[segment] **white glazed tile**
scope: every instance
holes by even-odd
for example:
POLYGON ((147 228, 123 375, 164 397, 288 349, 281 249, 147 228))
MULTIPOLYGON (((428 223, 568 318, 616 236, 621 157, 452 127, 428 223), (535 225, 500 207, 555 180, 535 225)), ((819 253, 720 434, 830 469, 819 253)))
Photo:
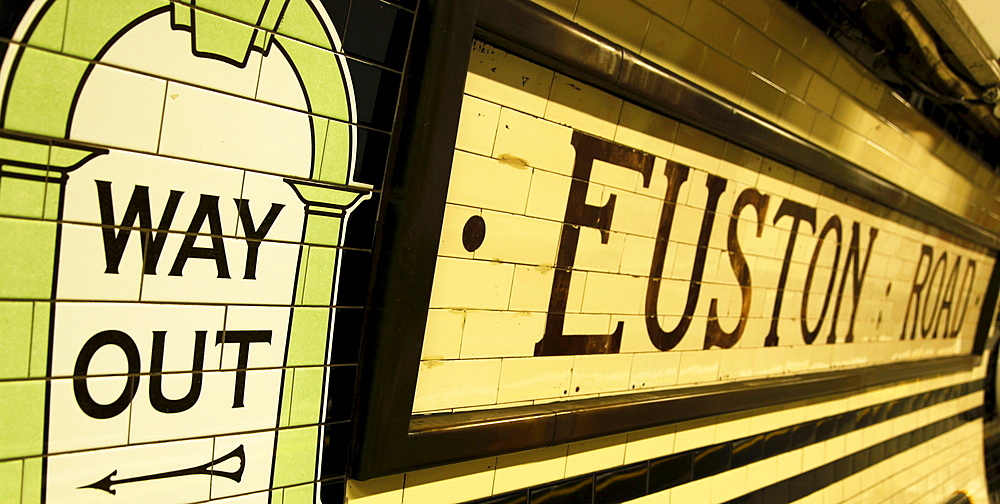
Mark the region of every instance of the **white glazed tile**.
POLYGON ((505 492, 560 479, 565 476, 568 445, 561 445, 505 455, 498 457, 493 485, 493 494, 500 494, 505 492))
POLYGON ((574 357, 573 371, 570 395, 601 393, 627 390, 632 358, 632 354, 609 354, 605 355, 578 355, 574 357))
POLYGON ((402 498, 402 504, 431 504, 456 503, 489 495, 496 468, 496 458, 488 458, 414 471, 407 473, 402 498))
MULTIPOLYGON (((47 461, 46 496, 48 502, 65 503, 99 503, 108 502, 109 494, 89 488, 81 488, 99 481, 112 473, 118 480, 198 466, 212 460, 212 439, 193 440, 91 451, 51 457, 47 461)), ((166 504, 180 504, 205 500, 209 498, 211 478, 207 475, 190 477, 193 481, 180 485, 172 478, 162 478, 122 484, 113 486, 115 499, 142 500, 150 499, 166 504)))
POLYGON ((545 113, 545 118, 557 123, 571 125, 575 128, 605 138, 613 138, 622 106, 621 100, 588 85, 560 74, 556 74, 545 113))
POLYGON ((557 222, 498 212, 484 211, 482 215, 486 225, 486 236, 481 247, 474 252, 475 259, 520 264, 549 266, 555 263, 562 225, 557 222))
POLYGON ((553 357, 503 358, 497 403, 509 403, 525 400, 533 400, 564 397, 569 395, 574 360, 573 356, 557 356, 553 357))
POLYGON ((431 295, 430 308, 507 309, 514 269, 514 265, 463 259, 438 258, 431 295), (467 281, 474 278, 475 282, 467 281))
POLYGON ((156 152, 158 142, 167 83, 160 79, 132 73, 102 65, 94 65, 80 92, 74 108, 70 131, 70 138, 79 141, 112 146, 147 152, 156 152))
POLYGON ((535 342, 539 340, 545 329, 546 314, 540 313, 496 311, 470 311, 466 312, 461 349, 460 358, 465 359, 490 357, 529 356, 533 355, 535 342))
POLYGON ((158 153, 190 159, 254 169, 265 172, 302 177, 308 177, 312 170, 313 136, 309 116, 303 113, 171 82, 168 89, 158 153))
POLYGON ((574 443, 570 443, 566 460, 566 477, 570 477, 621 465, 624 460, 627 436, 622 434, 574 443))
POLYGON ((681 355, 676 352, 644 352, 634 354, 630 379, 630 389, 637 389, 665 387, 676 385, 678 378, 678 371, 680 367, 681 355))
POLYGON ((488 157, 492 151, 497 129, 501 106, 469 95, 464 95, 455 148, 488 157))
POLYGON ((572 176, 575 157, 575 150, 571 143, 572 129, 555 123, 527 115, 507 108, 501 110, 496 142, 493 151, 493 158, 498 159, 504 155, 512 156, 524 160, 527 165, 567 176, 572 176))
MULTIPOLYGON (((214 460, 218 460, 241 448, 247 460, 242 465, 240 460, 233 458, 224 461, 217 465, 213 465, 212 469, 217 471, 232 472, 242 468, 241 478, 237 481, 228 477, 217 475, 211 476, 211 495, 213 499, 234 496, 267 490, 271 479, 271 461, 274 456, 275 432, 262 432, 258 433, 214 438, 214 460)), ((246 496, 246 504, 253 502, 267 502, 266 493, 246 496)))
POLYGON ((501 367, 501 359, 475 359, 463 361, 426 361, 421 363, 414 395, 413 412, 420 412, 468 406, 495 404, 498 390, 501 367), (462 387, 454 387, 454 376, 462 376, 462 387))
POLYGON ((421 360, 458 359, 461 347, 463 330, 466 312, 461 310, 451 310, 433 309, 428 311, 427 322, 423 342, 421 360))
POLYGON ((508 107, 540 117, 544 112, 553 77, 552 71, 483 42, 474 41, 469 71, 466 78, 465 93, 497 103, 502 103, 508 107))

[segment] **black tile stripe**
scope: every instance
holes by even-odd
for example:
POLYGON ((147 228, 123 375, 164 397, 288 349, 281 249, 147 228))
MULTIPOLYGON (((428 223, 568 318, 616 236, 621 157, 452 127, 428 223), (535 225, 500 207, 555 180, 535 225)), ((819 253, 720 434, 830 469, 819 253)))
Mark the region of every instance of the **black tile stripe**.
MULTIPOLYGON (((836 482, 870 467, 910 448, 928 441, 983 416, 982 405, 940 420, 824 465, 726 502, 725 504, 761 503, 774 504, 786 504, 803 498, 836 482)), ((953 502, 966 502, 961 499, 953 502)))
MULTIPOLYGON (((614 504, 634 499, 717 474, 836 437, 916 411, 983 390, 984 380, 976 380, 920 393, 878 404, 726 442, 706 446, 637 463, 523 489, 470 502, 465 504, 614 504)), ((793 501, 874 464, 982 416, 981 406, 896 437, 789 479, 747 494, 729 502, 738 503, 785 503, 793 501)))

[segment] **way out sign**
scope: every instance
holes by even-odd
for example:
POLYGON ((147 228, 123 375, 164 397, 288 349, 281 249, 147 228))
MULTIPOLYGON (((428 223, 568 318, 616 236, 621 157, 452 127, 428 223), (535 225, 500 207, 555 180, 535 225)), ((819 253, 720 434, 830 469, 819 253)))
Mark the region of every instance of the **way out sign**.
MULTIPOLYGON (((52 252, 52 282, 40 281, 48 317, 49 327, 46 399, 24 401, 25 408, 45 407, 41 466, 24 480, 41 482, 43 500, 48 503, 125 502, 271 502, 271 489, 315 484, 320 457, 328 349, 343 221, 370 188, 351 185, 355 143, 353 91, 336 32, 322 6, 310 0, 249 1, 222 17, 211 12, 216 3, 192 10, 187 3, 152 0, 111 4, 88 0, 35 1, 21 21, 0 72, 4 177, 15 177, 46 195, 38 214, 58 224, 17 251, 26 255, 52 252), (37 50, 65 33, 61 48, 73 57, 37 50), (294 33, 311 41, 308 45, 281 34, 294 33)), ((305 503, 314 501, 313 491, 296 492, 305 503)), ((39 418, 41 412, 24 410, 25 418, 39 418)))

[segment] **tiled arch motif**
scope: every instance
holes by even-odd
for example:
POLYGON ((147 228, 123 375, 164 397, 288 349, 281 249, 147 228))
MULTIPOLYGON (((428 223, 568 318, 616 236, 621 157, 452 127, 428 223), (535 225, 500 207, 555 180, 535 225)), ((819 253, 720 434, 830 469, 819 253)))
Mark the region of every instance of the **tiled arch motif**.
POLYGON ((21 472, 26 494, 48 502, 81 502, 111 494, 120 501, 153 496, 172 503, 249 494, 247 501, 268 502, 271 488, 307 484, 293 497, 312 502, 322 443, 327 359, 344 220, 372 188, 352 181, 356 156, 357 114, 352 83, 337 30, 318 1, 126 2, 49 0, 31 3, 0 66, 2 182, 10 216, 3 224, 6 260, 0 296, 20 301, 3 307, 13 351, 4 357, 4 378, 24 379, 5 389, 4 409, 20 418, 5 455, 31 457, 21 472))

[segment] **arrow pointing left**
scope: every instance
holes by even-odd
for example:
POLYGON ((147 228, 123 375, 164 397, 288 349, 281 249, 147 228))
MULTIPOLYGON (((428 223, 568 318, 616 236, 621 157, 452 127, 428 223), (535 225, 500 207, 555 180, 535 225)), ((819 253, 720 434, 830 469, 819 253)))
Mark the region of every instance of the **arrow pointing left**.
POLYGON ((115 495, 117 490, 113 486, 136 482, 192 475, 207 475, 224 477, 240 483, 245 467, 246 458, 243 444, 241 444, 229 453, 207 463, 193 467, 134 477, 118 479, 113 479, 117 474, 117 470, 112 471, 109 475, 91 484, 79 487, 80 489, 87 488, 99 489, 115 495), (233 458, 239 458, 239 468, 233 471, 225 471, 213 469, 214 466, 233 458))

